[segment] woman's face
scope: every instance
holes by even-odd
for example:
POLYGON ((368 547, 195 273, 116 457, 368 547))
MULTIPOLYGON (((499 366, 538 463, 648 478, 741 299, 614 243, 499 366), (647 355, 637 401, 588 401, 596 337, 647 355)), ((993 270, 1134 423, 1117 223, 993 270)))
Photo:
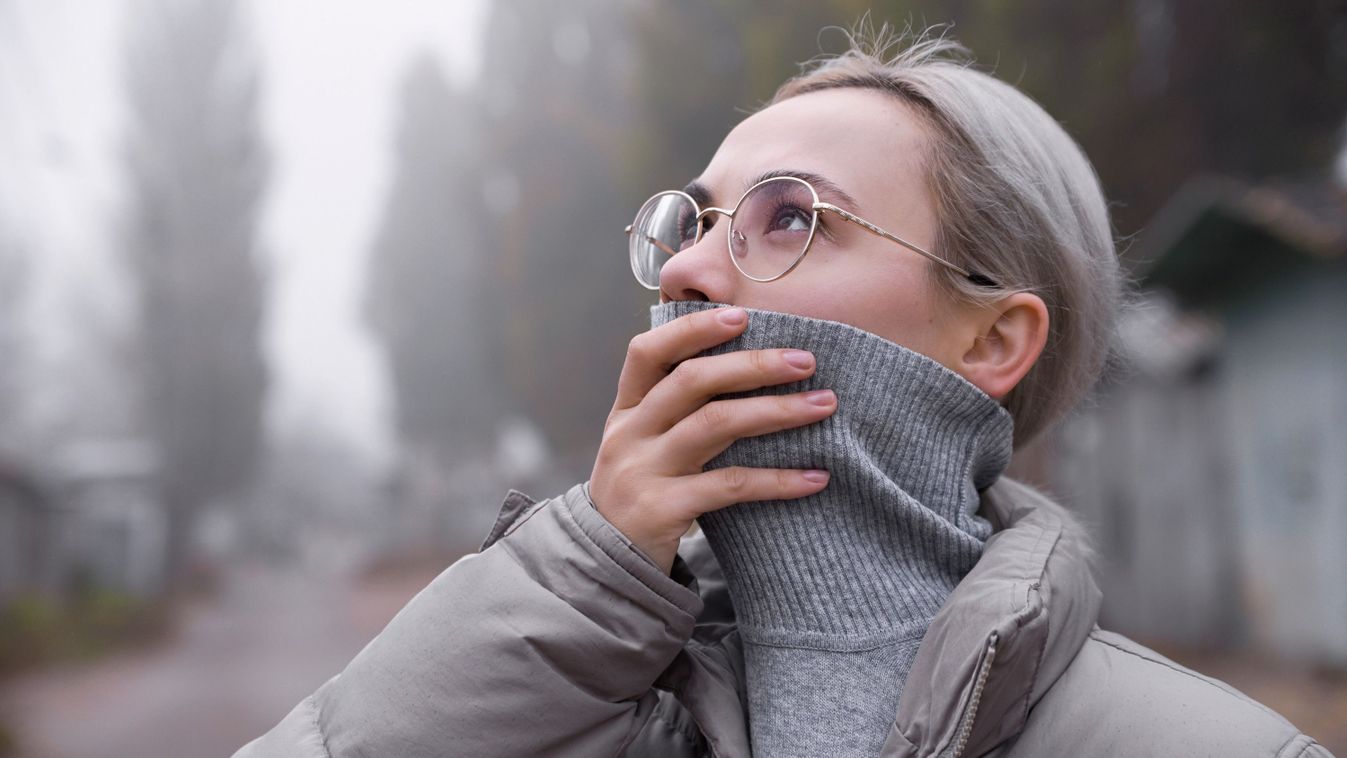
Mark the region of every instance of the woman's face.
MULTIPOLYGON (((925 128, 910 107, 888 95, 870 90, 846 88, 807 93, 775 104, 747 118, 731 131, 690 191, 702 206, 731 207, 756 178, 773 171, 797 174, 812 181, 822 201, 835 204, 924 249, 932 250, 937 227, 935 208, 922 169, 928 141, 925 128)), ((728 256, 725 216, 709 214, 706 222, 714 224, 699 241, 665 262, 660 275, 661 300, 708 300, 847 323, 883 337, 953 368, 966 346, 967 325, 961 308, 937 294, 928 267, 939 264, 827 212, 819 215, 819 230, 806 257, 788 275, 771 282, 756 282, 740 274, 728 256)))

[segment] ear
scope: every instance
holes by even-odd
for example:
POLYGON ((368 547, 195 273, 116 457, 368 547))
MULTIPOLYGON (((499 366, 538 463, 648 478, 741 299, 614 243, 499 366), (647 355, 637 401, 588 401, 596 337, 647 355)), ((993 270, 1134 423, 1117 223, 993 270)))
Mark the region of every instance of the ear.
POLYGON ((974 320, 975 330, 971 344, 960 359, 955 370, 995 400, 1002 400, 1030 370, 1041 354, 1047 342, 1049 318, 1046 306, 1040 297, 1031 293, 1015 293, 989 306, 980 308, 974 320))

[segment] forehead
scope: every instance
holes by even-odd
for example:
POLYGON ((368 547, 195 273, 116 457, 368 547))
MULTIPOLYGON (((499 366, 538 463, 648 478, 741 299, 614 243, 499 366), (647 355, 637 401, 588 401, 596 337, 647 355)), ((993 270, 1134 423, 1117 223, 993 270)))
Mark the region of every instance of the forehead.
POLYGON ((807 171, 826 177, 858 201, 856 212, 872 211, 897 203, 908 205, 925 197, 921 172, 927 143, 925 129, 914 110, 894 97, 875 90, 844 88, 814 92, 793 97, 757 112, 740 123, 728 134, 699 180, 711 191, 714 204, 731 205, 753 178, 770 171, 789 170, 807 171))

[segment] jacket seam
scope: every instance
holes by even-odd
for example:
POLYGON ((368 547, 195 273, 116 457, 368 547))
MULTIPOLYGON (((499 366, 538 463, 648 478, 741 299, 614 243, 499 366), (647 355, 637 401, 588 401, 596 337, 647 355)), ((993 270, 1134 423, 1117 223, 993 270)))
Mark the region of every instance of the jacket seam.
POLYGON ((1293 745, 1292 744, 1303 739, 1305 742, 1296 753, 1294 757, 1288 756, 1286 758, 1301 758, 1306 755, 1310 749, 1319 745, 1317 741, 1302 732, 1297 731, 1297 733, 1292 735, 1278 750, 1276 754, 1278 758, 1282 757, 1285 750, 1293 745))
POLYGON ((1033 694, 1037 688, 1037 681, 1041 671, 1052 629, 1052 618, 1051 613, 1046 612, 1046 600, 1043 590, 1046 581, 1048 564, 1061 539, 1062 527, 1060 520, 1054 518, 1049 526, 1044 527, 1040 539, 1050 536, 1050 545, 1043 556, 1036 581, 1029 585, 1025 598, 1025 608, 1030 605, 1030 593, 1037 593, 1039 597, 1040 614, 1043 618, 1044 632, 1041 637, 1028 687, 1024 696, 1023 710, 1019 720, 1021 725, 1027 723, 1032 707, 1033 694))
MULTIPOLYGON (((1029 684, 1023 699, 1023 711, 1020 717, 1020 725, 1027 723, 1032 706, 1031 702, 1037 686, 1037 681, 1042 669, 1042 665, 1046 654, 1047 642, 1052 632, 1051 613, 1043 613, 1044 630, 1038 650, 1029 684)), ((1030 586, 1030 590, 1041 593, 1041 581, 1030 586)), ((1044 602, 1040 596, 1040 603, 1044 602)))
POLYGON ((699 737, 704 740, 704 736, 692 723, 685 723, 681 724, 660 714, 653 714, 651 720, 661 723, 665 730, 675 736, 682 739, 687 746, 695 750, 698 746, 699 737))
MULTIPOLYGON (((1288 722, 1280 714, 1263 704, 1236 690, 1232 691, 1213 683, 1207 677, 1166 661, 1148 657, 1097 636, 1097 632, 1091 632, 1090 638, 1102 644, 1115 649, 1144 661, 1159 665, 1195 680, 1249 705, 1255 706, 1265 713, 1290 726, 1295 733, 1291 739, 1295 739, 1300 734, 1299 730, 1288 722)), ((1290 739, 1283 746, 1290 743, 1290 739)))
POLYGON ((331 753, 327 743, 326 736, 321 727, 319 721, 319 709, 316 701, 311 695, 308 699, 311 705, 312 714, 311 718, 316 735, 317 734, 322 751, 325 758, 331 758, 331 753))

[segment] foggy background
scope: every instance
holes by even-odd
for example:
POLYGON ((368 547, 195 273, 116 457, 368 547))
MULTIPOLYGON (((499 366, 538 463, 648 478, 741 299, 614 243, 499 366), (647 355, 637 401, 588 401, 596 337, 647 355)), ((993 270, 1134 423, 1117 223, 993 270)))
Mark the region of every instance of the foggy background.
POLYGON ((947 23, 981 63, 1036 98, 1084 147, 1104 182, 1125 262, 1147 294, 1146 306, 1123 323, 1123 351, 1094 399, 1014 462, 1017 474, 1055 492, 1093 526, 1106 564, 1104 624, 1264 699, 1334 751, 1347 752, 1347 315, 1347 3, 1063 0, 916 2, 684 0, 387 0, 361 3, 134 0, 0 0, 0 756, 225 755, 264 731, 342 666, 436 573, 481 542, 508 488, 546 498, 589 476, 628 338, 646 328, 654 295, 632 280, 622 230, 645 197, 696 177, 730 127, 762 103, 802 60, 843 49, 842 27, 869 11, 875 22, 947 23))

